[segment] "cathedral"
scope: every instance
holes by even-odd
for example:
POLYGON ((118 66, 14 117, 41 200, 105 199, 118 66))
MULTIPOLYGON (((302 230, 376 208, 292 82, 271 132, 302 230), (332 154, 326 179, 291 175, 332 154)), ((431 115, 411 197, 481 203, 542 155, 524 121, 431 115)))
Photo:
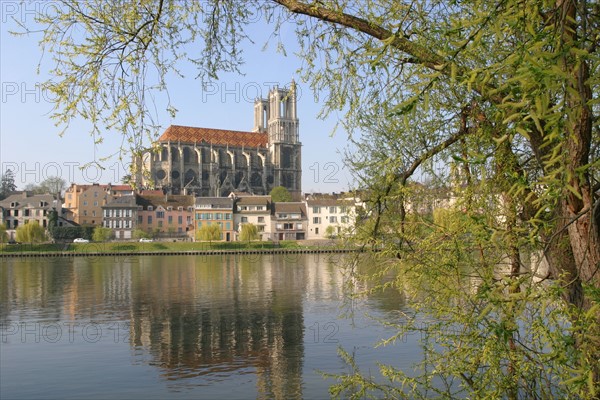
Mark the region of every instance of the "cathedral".
POLYGON ((142 157, 144 174, 137 176, 143 187, 154 187, 172 194, 192 194, 205 197, 211 196, 220 197, 229 195, 233 191, 245 192, 257 195, 269 194, 273 187, 280 186, 286 187, 296 201, 301 199, 301 144, 299 140, 299 122, 297 117, 295 85, 292 81, 290 89, 274 88, 269 91, 268 99, 256 99, 254 105, 254 126, 251 132, 170 125, 159 138, 154 150, 146 152, 142 157))

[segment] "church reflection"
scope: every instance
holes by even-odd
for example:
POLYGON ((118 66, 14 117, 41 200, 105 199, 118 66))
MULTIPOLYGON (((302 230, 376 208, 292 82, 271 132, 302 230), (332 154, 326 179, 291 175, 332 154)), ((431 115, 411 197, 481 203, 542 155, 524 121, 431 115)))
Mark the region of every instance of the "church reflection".
POLYGON ((147 350, 152 356, 152 363, 162 370, 161 375, 168 380, 186 379, 189 385, 203 384, 221 375, 250 373, 256 376, 257 391, 267 397, 286 398, 301 397, 304 329, 301 291, 296 286, 303 283, 303 270, 281 258, 257 261, 239 256, 225 257, 175 257, 165 268, 165 259, 145 258, 139 260, 139 268, 134 269, 138 275, 133 278, 130 324, 130 341, 134 348, 147 350))
MULTIPOLYGON (((256 393, 248 393, 248 397, 273 398, 301 398, 303 394, 303 372, 305 360, 305 312, 310 313, 312 307, 322 301, 342 302, 347 278, 342 271, 341 255, 296 255, 264 257, 239 255, 217 256, 109 257, 58 259, 16 259, 0 264, 0 323, 7 325, 43 317, 43 322, 90 322, 108 327, 114 326, 115 322, 126 323, 128 332, 120 343, 130 347, 133 365, 145 364, 156 368, 166 385, 174 388, 208 386, 216 382, 226 382, 230 376, 245 376, 256 385, 256 393)), ((372 298, 381 310, 396 309, 405 300, 399 296, 372 298)), ((107 342, 113 339, 107 328, 107 342)), ((307 332, 310 339, 314 332, 307 332)))

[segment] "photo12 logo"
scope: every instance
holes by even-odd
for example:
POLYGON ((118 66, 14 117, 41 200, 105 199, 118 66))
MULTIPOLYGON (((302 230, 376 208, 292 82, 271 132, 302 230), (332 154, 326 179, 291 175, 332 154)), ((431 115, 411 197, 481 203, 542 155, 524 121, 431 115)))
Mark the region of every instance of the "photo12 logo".
POLYGON ((73 343, 77 342, 96 343, 106 339, 115 343, 121 343, 129 340, 129 322, 94 323, 96 322, 51 322, 47 323, 33 322, 10 322, 8 323, 0 323, 0 340, 2 344, 17 343, 53 343, 64 342, 73 343))
POLYGON ((296 100, 300 100, 302 93, 301 86, 294 82, 282 85, 278 82, 263 82, 262 84, 257 82, 248 82, 244 83, 236 82, 222 82, 218 83, 212 82, 203 82, 201 89, 203 103, 209 102, 212 99, 217 98, 221 103, 233 102, 238 103, 242 102, 253 103, 256 99, 265 98, 267 93, 271 90, 277 88, 285 88, 289 90, 293 85, 295 89, 296 100))
POLYGON ((0 1, 0 8, 1 20, 3 24, 14 21, 21 25, 34 23, 37 17, 41 15, 52 16, 57 15, 60 10, 63 10, 63 6, 60 2, 52 1, 0 1))

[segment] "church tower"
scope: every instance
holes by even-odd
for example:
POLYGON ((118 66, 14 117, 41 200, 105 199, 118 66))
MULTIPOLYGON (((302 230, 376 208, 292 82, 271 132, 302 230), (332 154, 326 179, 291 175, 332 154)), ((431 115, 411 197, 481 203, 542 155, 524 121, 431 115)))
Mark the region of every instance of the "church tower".
POLYGON ((269 92, 268 105, 265 99, 255 103, 255 113, 259 107, 261 111, 259 120, 255 120, 255 130, 261 122, 263 127, 266 121, 266 131, 268 135, 268 144, 273 166, 273 182, 272 187, 281 186, 286 187, 296 202, 301 200, 301 144, 299 140, 299 121, 297 117, 296 86, 293 80, 289 89, 272 88, 269 92))

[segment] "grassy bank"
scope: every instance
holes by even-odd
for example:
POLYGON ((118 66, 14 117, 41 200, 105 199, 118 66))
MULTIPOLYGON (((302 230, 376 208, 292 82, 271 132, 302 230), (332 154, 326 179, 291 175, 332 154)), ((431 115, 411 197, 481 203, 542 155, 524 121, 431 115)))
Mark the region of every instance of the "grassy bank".
MULTIPOLYGON (((130 242, 51 243, 33 244, 0 244, 0 254, 15 255, 22 253, 109 253, 162 252, 210 251, 219 251, 285 249, 320 249, 324 248, 324 243, 302 244, 296 241, 283 241, 275 243, 269 241, 245 242, 176 242, 158 241, 148 243, 130 242)), ((331 243, 326 247, 335 247, 335 244, 331 243)))

